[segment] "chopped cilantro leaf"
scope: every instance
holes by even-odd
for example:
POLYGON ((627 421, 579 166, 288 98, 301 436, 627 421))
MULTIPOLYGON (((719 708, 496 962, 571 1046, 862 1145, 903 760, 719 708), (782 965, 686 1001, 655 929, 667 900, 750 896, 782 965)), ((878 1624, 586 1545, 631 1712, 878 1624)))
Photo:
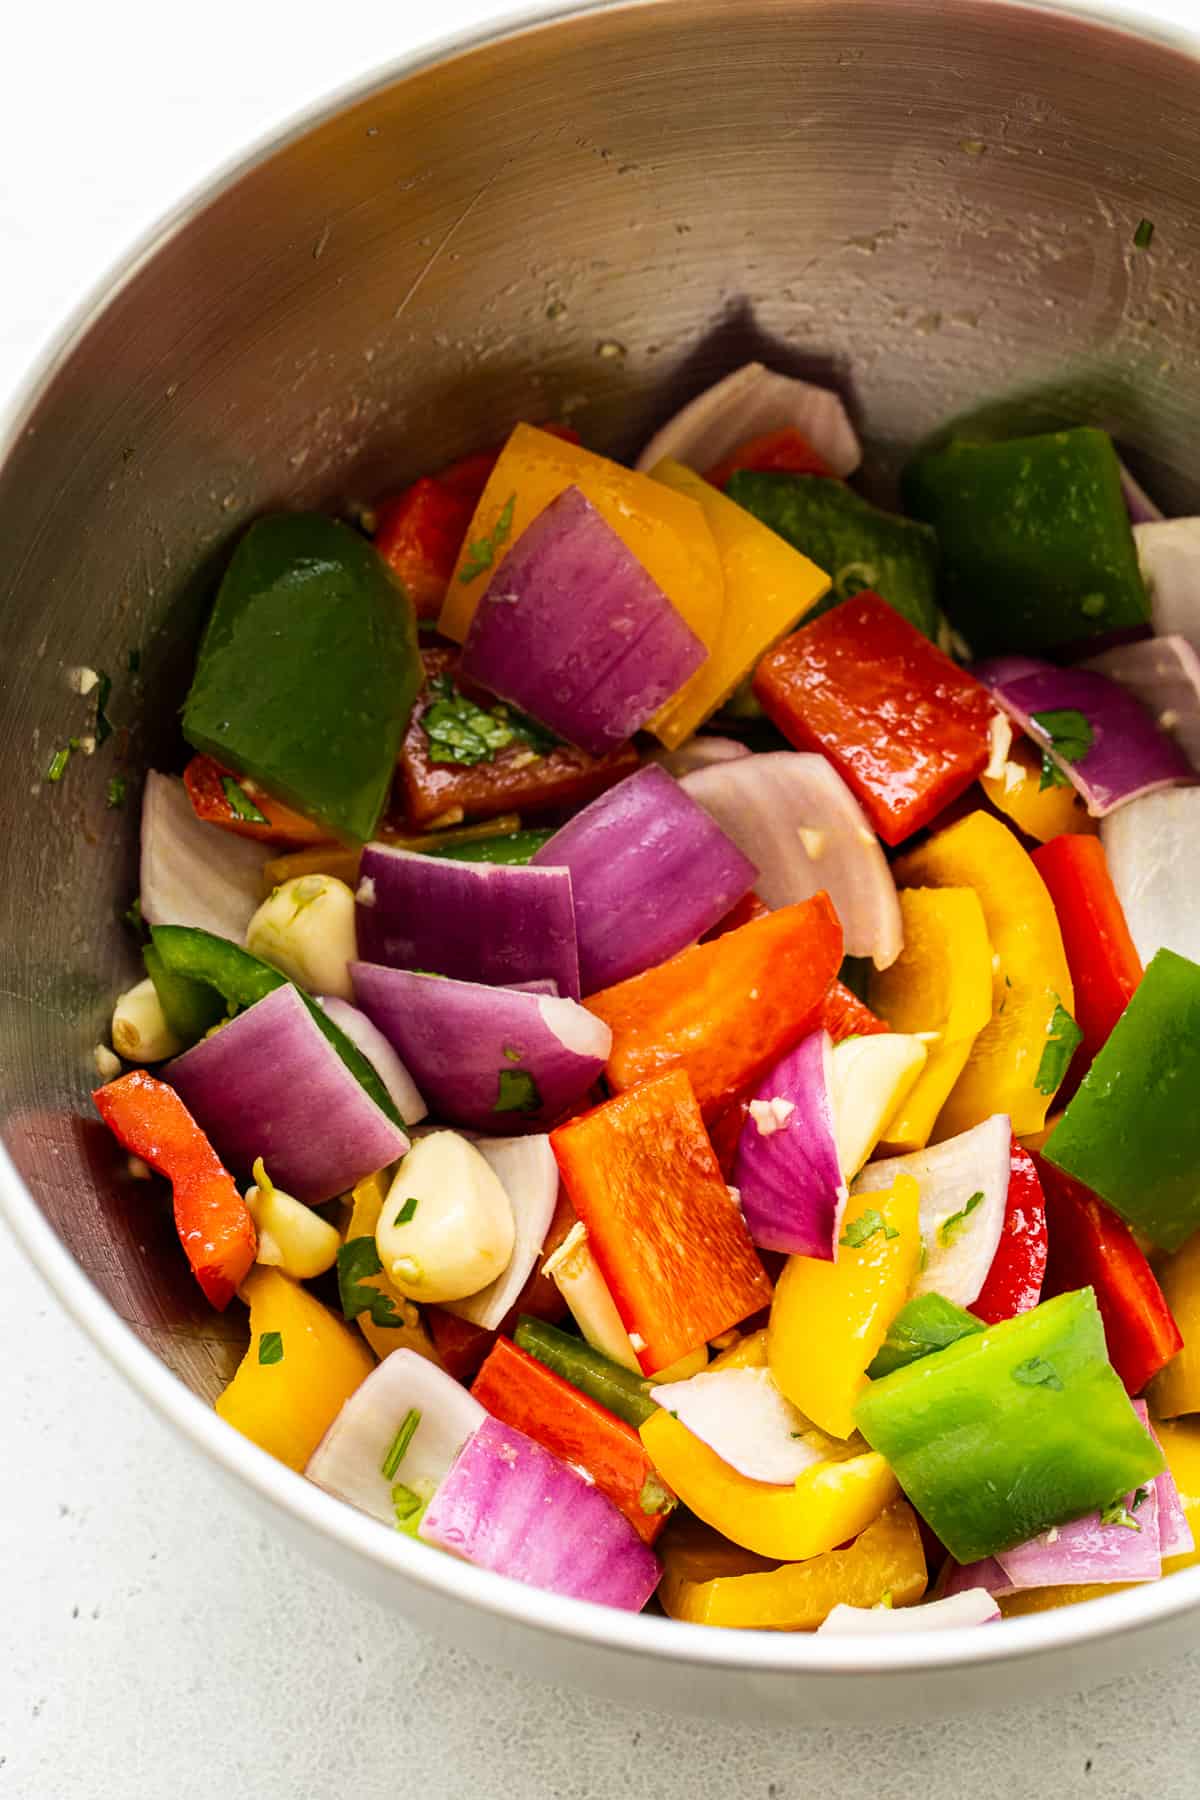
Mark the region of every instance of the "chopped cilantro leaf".
POLYGON ((406 1198, 396 1215, 395 1225, 399 1226, 410 1222, 414 1216, 418 1205, 418 1197, 411 1196, 406 1198))
POLYGON ((1143 1487, 1139 1487, 1135 1492, 1132 1499, 1130 1507, 1130 1512, 1136 1512, 1141 1505, 1148 1499, 1148 1490, 1143 1487))
POLYGON ((1139 222, 1135 230, 1132 241, 1135 248, 1141 250, 1150 247, 1155 228, 1153 222, 1143 217, 1139 222))
POLYGON ((1041 772, 1039 782, 1039 792, 1058 787, 1068 787, 1072 785, 1069 777, 1053 758, 1048 750, 1043 748, 1042 753, 1041 772))
POLYGON ((1133 1518, 1131 1511, 1125 1507, 1123 1500, 1118 1499, 1100 1512, 1100 1522, 1101 1526, 1117 1526, 1140 1532, 1142 1528, 1140 1522, 1133 1518))
POLYGON ((97 747, 111 735, 113 728, 107 714, 107 706, 112 690, 112 679, 105 671, 99 671, 96 689, 96 710, 95 735, 97 747))
POLYGON ((973 1211, 982 1203, 984 1196, 983 1191, 977 1191, 970 1196, 962 1209, 945 1219, 938 1228, 937 1236, 939 1244, 943 1247, 948 1247, 973 1211))
POLYGON ((500 702, 487 711, 465 696, 447 673, 434 676, 428 685, 435 698, 419 719, 430 746, 428 753, 430 762, 469 765, 494 761, 498 752, 523 742, 537 755, 547 755, 559 741, 541 725, 500 702))
POLYGON ((234 777, 226 775, 222 777, 221 785, 228 803, 235 817, 241 821, 268 824, 268 818, 246 793, 234 777))
POLYGON ((140 934, 145 930, 141 907, 140 896, 138 896, 122 916, 123 922, 128 925, 136 932, 140 934))
POLYGON ((1044 710, 1030 714, 1030 720, 1043 747, 1043 761, 1039 791, 1054 786, 1069 785, 1069 779, 1059 765, 1063 763, 1076 763, 1086 756, 1094 742, 1093 728, 1085 715, 1077 709, 1064 708, 1044 710))
POLYGON ((107 790, 107 808, 112 809, 118 809, 123 805, 126 797, 127 785, 125 777, 118 775, 109 779, 107 790))
POLYGON ((410 1408, 405 1416, 381 1466, 381 1471, 385 1479, 390 1481, 395 1475, 404 1456, 421 1421, 421 1414, 418 1409, 410 1408))
POLYGON ((1061 1390, 1063 1385, 1061 1378, 1051 1363, 1039 1356, 1033 1356, 1012 1369, 1012 1378, 1023 1385, 1035 1386, 1042 1385, 1054 1390, 1061 1390))
POLYGON ((414 1490, 402 1483, 396 1483, 391 1490, 391 1497, 398 1528, 415 1536, 415 1527, 423 1513, 425 1504, 414 1490))
POLYGON ((491 534, 468 544, 466 559, 459 573, 460 582, 467 583, 492 567, 498 551, 511 533, 516 496, 514 491, 502 509, 491 534))
POLYGON ((1047 1042, 1043 1050, 1034 1084, 1039 1094, 1054 1095, 1065 1076, 1075 1050, 1082 1038, 1082 1032, 1072 1017, 1059 1002, 1056 1006, 1047 1028, 1047 1042))
POLYGON ((141 659, 141 653, 140 649, 136 647, 130 650, 128 657, 128 672, 133 675, 137 675, 140 671, 141 659))
POLYGON ((259 1341, 258 1358, 259 1365, 269 1365, 282 1362, 284 1355, 282 1334, 278 1331, 270 1331, 262 1334, 259 1341))
POLYGON ((55 783, 60 781, 65 773, 75 744, 71 744, 56 751, 47 769, 45 778, 48 782, 55 783))
POLYGON ((886 1240, 900 1236, 898 1230, 887 1224, 878 1210, 873 1208, 867 1208, 855 1219, 849 1223, 839 1241, 842 1246, 856 1249, 862 1247, 882 1230, 886 1240))
POLYGON ((406 1321, 388 1295, 367 1284, 370 1278, 383 1272, 374 1237, 365 1235, 348 1241, 338 1250, 337 1267, 339 1293, 344 1317, 349 1321, 366 1311, 375 1325, 384 1328, 402 1328, 406 1321))
POLYGON ((544 1104, 534 1077, 529 1071, 520 1069, 503 1069, 498 1072, 498 1099, 493 1108, 494 1113, 517 1112, 528 1115, 536 1114, 544 1104))

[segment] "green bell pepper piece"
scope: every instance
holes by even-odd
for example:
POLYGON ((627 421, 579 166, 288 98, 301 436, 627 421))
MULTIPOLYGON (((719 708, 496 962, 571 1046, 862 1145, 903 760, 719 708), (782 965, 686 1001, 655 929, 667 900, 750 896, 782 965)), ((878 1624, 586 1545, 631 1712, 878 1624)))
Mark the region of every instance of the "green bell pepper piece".
POLYGON ((1046 1159, 1087 1185, 1135 1229, 1163 1249, 1174 1251, 1200 1227, 1200 965, 1167 949, 1159 950, 1042 1151, 1046 1159))
MULTIPOLYGON (((288 981, 286 977, 272 966, 225 939, 198 928, 159 925, 151 928, 152 946, 168 975, 215 991, 225 1003, 223 1010, 233 1014, 254 1004, 288 981)), ((402 1128, 406 1125, 373 1065, 304 989, 292 983, 315 1023, 369 1096, 393 1123, 402 1128)))
POLYGON ((893 1319, 883 1344, 866 1371, 871 1380, 879 1379, 928 1355, 940 1351, 964 1336, 984 1331, 984 1323, 934 1291, 912 1298, 893 1319))
POLYGON ((503 836, 466 842, 437 848, 425 853, 444 859, 511 865, 526 865, 535 853, 555 834, 551 830, 526 829, 503 836))
POLYGON ((193 980, 168 968, 160 952, 151 941, 143 948, 143 961, 154 987, 168 1025, 177 1037, 190 1044, 203 1037, 210 1028, 226 1015, 226 1006, 221 996, 208 984, 193 980))
POLYGON ((1121 486, 1118 460, 1110 438, 1100 430, 1081 428, 995 443, 952 443, 942 450, 918 456, 903 473, 903 493, 907 509, 936 528, 941 555, 941 603, 976 655, 1047 651, 1149 620, 1149 608, 1121 486))
POLYGON ((522 1315, 514 1336, 515 1343, 565 1380, 636 1429, 659 1408, 648 1396, 653 1382, 636 1375, 595 1350, 583 1340, 540 1320, 522 1315))
POLYGON ((727 484, 727 495, 829 574, 833 585, 828 595, 804 616, 806 624, 857 592, 874 590, 919 631, 936 643, 941 622, 937 602, 937 539, 930 527, 877 509, 844 484, 824 477, 737 471, 727 484))
POLYGON ((255 522, 241 539, 217 594, 183 712, 183 733, 188 742, 225 766, 260 781, 272 795, 317 821, 337 838, 357 843, 371 838, 388 797, 403 731, 423 676, 412 606, 371 544, 343 524, 317 514, 281 514, 255 522))
POLYGON ((1164 1469, 1162 1454, 1141 1424, 1107 1356, 1104 1332, 1092 1289, 1065 1293, 1027 1312, 958 1341, 870 1384, 856 1407, 856 1423, 869 1444, 886 1458, 910 1501, 960 1564, 972 1562, 1020 1544, 1049 1528, 1069 1522, 1154 1479, 1164 1469))

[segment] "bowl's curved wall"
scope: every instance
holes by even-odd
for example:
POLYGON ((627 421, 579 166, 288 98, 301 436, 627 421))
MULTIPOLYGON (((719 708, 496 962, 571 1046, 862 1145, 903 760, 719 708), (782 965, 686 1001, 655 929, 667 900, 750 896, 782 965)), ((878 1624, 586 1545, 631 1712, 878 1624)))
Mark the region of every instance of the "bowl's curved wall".
POLYGON ((165 231, 73 338, 22 417, 0 474, 0 606, 6 659, 0 693, 0 825, 10 864, 0 891, 0 1128, 30 1194, 114 1309, 199 1393, 210 1396, 233 1364, 238 1328, 206 1310, 170 1241, 173 1233, 90 1115, 91 1055, 134 950, 118 916, 134 895, 138 770, 179 754, 172 721, 214 569, 238 526, 264 507, 358 501, 505 430, 515 418, 569 417, 598 447, 631 447, 684 398, 752 353, 844 388, 885 483, 899 450, 956 415, 1008 413, 1034 425, 1085 417, 1110 424, 1168 503, 1187 502, 1200 451, 1196 270, 1200 270, 1200 82, 1188 56, 1069 15, 965 0, 689 0, 598 10, 503 38, 376 87, 256 159, 165 231), (94 703, 71 691, 67 672, 78 664, 111 672, 114 735, 52 787, 44 777, 54 749, 87 731, 94 703), (124 810, 106 808, 108 779, 124 770, 131 780, 124 810), (1156 225, 1150 253, 1131 242, 1141 217, 1156 225))

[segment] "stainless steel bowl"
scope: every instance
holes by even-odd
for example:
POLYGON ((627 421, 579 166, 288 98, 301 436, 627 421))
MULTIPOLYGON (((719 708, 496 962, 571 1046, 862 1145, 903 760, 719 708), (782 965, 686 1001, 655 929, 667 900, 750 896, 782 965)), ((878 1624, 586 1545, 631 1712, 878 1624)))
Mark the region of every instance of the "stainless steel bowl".
POLYGON ((628 450, 683 399, 749 355, 839 383, 849 398, 883 486, 899 452, 952 416, 984 410, 1033 426, 1086 418, 1110 424, 1153 489, 1177 509, 1200 499, 1200 366, 1196 288, 1200 259, 1200 73, 1194 48, 1123 28, 1100 8, 1028 8, 987 0, 647 0, 508 29, 388 72, 300 122, 193 197, 112 275, 37 373, 0 449, 0 605, 6 654, 0 704, 0 803, 10 868, 0 893, 0 1121, 9 1158, 0 1169, 0 1208, 63 1302, 145 1395, 312 1551, 430 1627, 510 1661, 644 1700, 791 1719, 861 1712, 862 1678, 871 1677, 872 1715, 1037 1693, 1105 1671, 1120 1632, 1122 1663, 1193 1637, 1200 1571, 1058 1614, 886 1645, 707 1631, 555 1599, 441 1557, 343 1508, 226 1429, 207 1405, 236 1362, 240 1327, 206 1310, 173 1243, 170 1221, 133 1180, 91 1113, 92 1052, 135 954, 118 916, 135 894, 136 773, 179 756, 175 717, 213 570, 244 521, 279 503, 345 506, 503 433, 516 417, 568 416, 596 446, 628 450), (53 749, 86 729, 92 703, 71 692, 67 671, 79 664, 112 672, 114 736, 52 787, 44 778, 53 749), (107 779, 128 772, 131 803, 106 810, 107 779), (1141 217, 1156 225, 1150 252, 1132 246, 1141 217))

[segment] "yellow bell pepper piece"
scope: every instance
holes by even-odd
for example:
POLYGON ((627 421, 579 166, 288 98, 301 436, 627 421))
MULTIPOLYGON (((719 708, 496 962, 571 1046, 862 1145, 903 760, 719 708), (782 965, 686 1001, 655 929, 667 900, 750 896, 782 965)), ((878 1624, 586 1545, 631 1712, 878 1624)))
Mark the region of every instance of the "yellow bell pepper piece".
POLYGON ((1200 1412, 1200 1233, 1196 1233, 1174 1254, 1156 1260, 1155 1272, 1168 1306, 1184 1339, 1184 1348, 1152 1379, 1147 1397, 1155 1418, 1171 1419, 1183 1414, 1200 1412))
POLYGON ((830 588, 830 576, 694 471, 670 459, 663 459, 650 472, 651 479, 696 502, 701 508, 716 544, 724 578, 724 604, 721 622, 707 661, 651 721, 650 729, 669 747, 681 743, 723 703, 768 649, 785 636, 830 588))
POLYGON ((768 1332, 766 1326, 744 1336, 716 1357, 709 1366, 709 1372, 732 1368, 764 1368, 768 1366, 768 1355, 767 1346, 768 1332))
POLYGON ((798 1561, 820 1554, 857 1535, 900 1493, 894 1474, 880 1454, 866 1450, 809 1466, 791 1486, 765 1483, 742 1475, 661 1407, 642 1424, 639 1433, 648 1455, 665 1483, 694 1514, 737 1545, 778 1561, 798 1561))
POLYGON ((1026 835, 1042 843, 1062 834, 1097 834, 1100 824, 1088 814, 1085 803, 1072 786, 1042 786, 1042 753, 1029 738, 1016 737, 1010 748, 1003 773, 998 776, 981 775, 980 784, 988 800, 1026 835))
POLYGON ((1050 1611, 1119 1593, 1136 1584, 1128 1583, 1108 1583, 1104 1584, 1065 1584, 1021 1591, 997 1596, 996 1603, 1004 1617, 1018 1617, 1050 1611))
POLYGON ((708 650, 715 644, 724 611, 724 582, 719 555, 704 515, 694 499, 675 492, 646 476, 523 423, 510 434, 480 499, 448 588, 438 626, 443 635, 461 643, 466 637, 475 609, 503 555, 552 501, 572 485, 579 488, 645 568, 708 650), (467 580, 461 579, 472 545, 491 537, 511 498, 513 505, 511 529, 497 550, 493 566, 467 580))
POLYGON ((923 1597, 928 1576, 916 1515, 903 1499, 890 1505, 847 1546, 773 1568, 767 1562, 705 1533, 661 1544, 665 1575, 657 1594, 667 1614, 674 1619, 720 1627, 779 1630, 815 1630, 838 1603, 870 1608, 890 1593, 893 1606, 911 1605, 923 1597))
MULTIPOLYGON (((377 1290, 391 1302, 394 1315, 404 1322, 398 1326, 381 1326, 374 1322, 369 1311, 358 1312, 356 1322, 367 1342, 380 1360, 399 1348, 410 1349, 441 1366, 441 1361, 421 1318, 418 1307, 394 1286, 385 1270, 381 1269, 377 1274, 362 1279, 360 1285, 377 1290)), ((380 1215, 389 1187, 387 1174, 380 1171, 357 1182, 351 1196, 351 1214, 344 1233, 344 1243, 363 1236, 374 1240, 380 1215)))
POLYGON ((977 1038, 931 1134, 934 1142, 956 1135, 996 1113, 1008 1113, 1016 1136, 1040 1130, 1054 1094, 1042 1093, 1035 1084, 1057 1006, 1074 1013, 1073 988, 1054 907, 1041 877, 1013 832, 988 813, 978 811, 939 832, 892 866, 900 887, 974 888, 980 902, 993 953, 991 1017, 977 1038))
POLYGON ((1188 1420, 1155 1422, 1155 1429, 1177 1488, 1182 1507, 1197 1544, 1197 1549, 1164 1559, 1164 1573, 1171 1573, 1200 1562, 1200 1420, 1188 1420))
POLYGON ((976 1037, 990 1020, 992 1003, 992 953, 980 902, 969 888, 913 888, 899 892, 904 942, 899 958, 887 969, 871 973, 868 1003, 898 1033, 937 1033, 927 1045, 926 1065, 884 1134, 887 1147, 895 1153, 925 1148, 942 1107, 964 1067, 976 1037))
POLYGON ((867 1381, 865 1371, 885 1339, 889 1324, 905 1303, 920 1267, 919 1190, 912 1175, 900 1174, 891 1190, 852 1195, 847 1204, 835 1263, 799 1255, 790 1257, 777 1283, 768 1326, 769 1367, 783 1394, 822 1430, 837 1438, 848 1439, 854 1431, 854 1407, 867 1381), (855 1238, 866 1231, 863 1241, 855 1247, 855 1238), (865 1216, 873 1212, 883 1224, 865 1216))
POLYGON ((227 1423, 293 1469, 302 1470, 344 1403, 377 1364, 356 1334, 301 1286, 276 1269, 258 1264, 247 1276, 239 1292, 250 1308, 251 1343, 234 1377, 216 1401, 216 1411, 227 1423), (262 1360, 266 1338, 265 1355, 281 1352, 277 1360, 262 1360))

